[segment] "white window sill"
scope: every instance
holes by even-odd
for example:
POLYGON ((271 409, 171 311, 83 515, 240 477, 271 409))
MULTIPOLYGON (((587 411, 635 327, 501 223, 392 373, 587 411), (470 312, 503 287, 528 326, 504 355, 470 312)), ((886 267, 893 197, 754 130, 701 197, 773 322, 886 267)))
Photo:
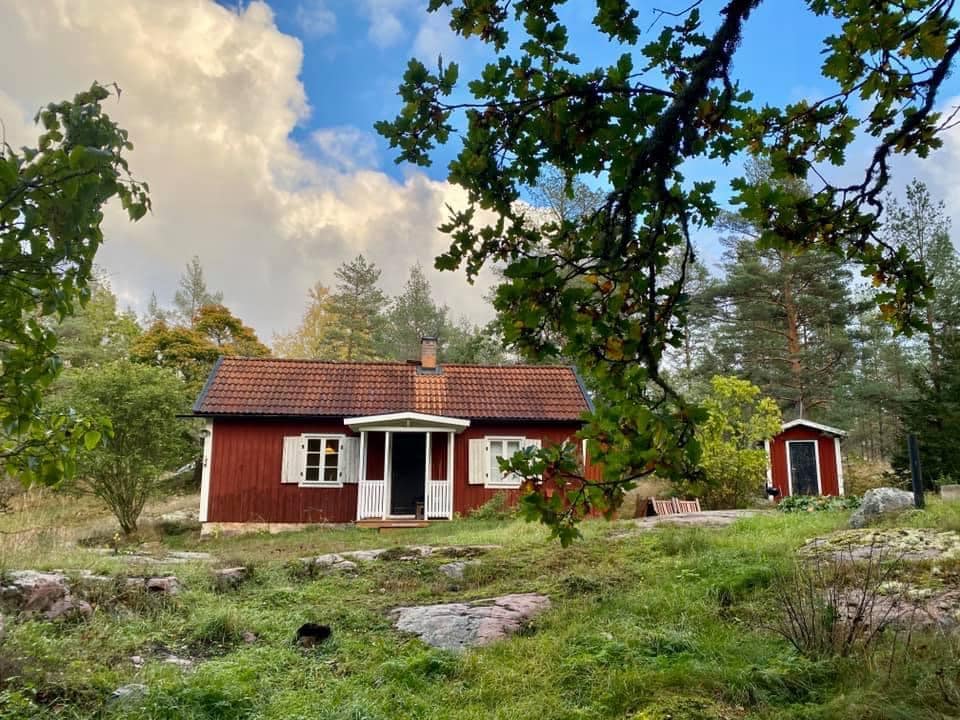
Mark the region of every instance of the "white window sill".
POLYGON ((308 482, 305 481, 298 483, 298 487, 305 488, 342 488, 344 483, 340 482, 335 483, 327 482, 308 482))

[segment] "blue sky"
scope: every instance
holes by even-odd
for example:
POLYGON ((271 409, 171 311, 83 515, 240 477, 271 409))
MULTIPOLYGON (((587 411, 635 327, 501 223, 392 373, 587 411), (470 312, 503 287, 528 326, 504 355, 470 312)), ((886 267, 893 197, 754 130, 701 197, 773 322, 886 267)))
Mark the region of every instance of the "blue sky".
MULTIPOLYGON (((374 121, 393 117, 400 105, 395 91, 408 59, 415 55, 432 66, 435 56, 424 55, 424 42, 418 42, 418 33, 428 18, 424 3, 384 2, 381 10, 365 10, 365 3, 340 0, 271 0, 279 29, 301 39, 305 53, 301 78, 307 92, 312 110, 308 123, 294 134, 303 140, 314 128, 350 126, 372 134, 374 121), (375 34, 376 13, 386 14, 389 7, 400 24, 389 36, 375 34)), ((755 89, 758 96, 774 103, 790 102, 828 89, 819 72, 821 60, 819 47, 809 45, 809 37, 828 34, 835 24, 832 18, 815 18, 799 0, 777 0, 761 7, 750 20, 747 37, 738 53, 735 72, 744 85, 755 89)), ((612 63, 624 49, 605 40, 591 25, 591 2, 572 2, 563 10, 571 35, 571 45, 588 67, 612 63)), ((463 40, 442 26, 432 46, 461 65, 461 79, 473 78, 492 56, 491 49, 478 42, 463 40)), ((456 148, 456 142, 436 153, 436 164, 425 172, 437 179, 445 177, 445 167, 456 148)), ((399 177, 403 170, 394 166, 386 143, 376 136, 377 159, 382 169, 399 177)), ((722 2, 705 3, 703 14, 706 19, 722 2)), ((661 20, 646 36, 653 39, 665 21, 661 20)), ((686 0, 672 3, 678 7, 688 4, 686 0)), ((668 0, 659 6, 672 7, 668 0)))
MULTIPOLYGON (((223 291, 226 304, 267 340, 296 326, 312 286, 334 284, 336 266, 362 253, 384 270, 380 283, 387 294, 399 293, 413 263, 425 268, 437 298, 459 316, 481 323, 492 317, 485 297, 495 277, 487 270, 470 286, 463 273, 434 271, 433 260, 449 246, 449 238, 436 230, 447 218, 447 206, 463 206, 463 190, 444 182, 447 165, 459 141, 436 153, 434 167, 422 169, 394 165, 390 151, 371 128, 376 120, 393 117, 399 107, 396 89, 411 55, 433 63, 438 53, 459 63, 463 80, 475 76, 492 55, 481 43, 454 37, 443 15, 425 13, 426 0, 268 0, 74 0, 12 3, 0 24, 0 66, 17 69, 0 82, 0 117, 12 146, 37 142, 33 116, 44 103, 71 96, 95 80, 118 83, 124 94, 106 109, 128 131, 135 146, 129 158, 133 173, 150 184, 154 210, 138 224, 130 224, 119 210, 106 213, 105 241, 96 258, 123 304, 143 312, 152 293, 169 304, 183 267, 198 254, 212 289, 223 291)), ((746 40, 735 59, 735 75, 764 102, 783 103, 829 91, 820 77, 820 46, 809 39, 829 33, 832 20, 812 17, 800 0, 767 0, 748 23, 746 40)), ((926 161, 898 162, 893 186, 901 187, 915 174, 926 180, 957 223, 960 216, 960 128, 947 134, 945 147, 926 161)), ((562 12, 571 32, 571 45, 589 68, 611 62, 621 50, 593 32, 589 0, 570 0, 562 12)), ((687 169, 691 179, 714 178, 722 190, 739 168, 698 161, 687 169)), ((704 230, 696 236, 705 260, 715 262, 719 254, 715 234, 704 230)), ((682 8, 689 0, 635 1, 638 7, 682 8)), ((957 104, 960 86, 951 78, 943 96, 943 105, 957 104)), ((723 0, 703 0, 704 17, 714 18, 723 0)), ((869 148, 864 143, 852 153, 850 174, 869 148)), ((640 20, 647 26, 654 14, 644 9, 640 20)))
MULTIPOLYGON (((445 25, 444 14, 427 15, 424 3, 395 0, 357 2, 338 0, 270 0, 280 30, 297 36, 304 45, 302 78, 313 111, 306 125, 296 130, 295 137, 307 138, 312 129, 323 127, 351 127, 368 134, 372 150, 365 160, 393 177, 401 177, 406 169, 396 166, 386 142, 372 131, 374 121, 393 117, 399 106, 395 91, 407 60, 413 55, 432 65, 438 51, 461 65, 461 81, 473 78, 492 57, 492 49, 478 42, 456 37, 445 25), (377 22, 390 15, 398 21, 386 35, 377 31, 377 22), (431 42, 423 42, 422 32, 425 23, 431 23, 431 42)), ((777 105, 821 96, 833 86, 820 75, 822 45, 809 42, 813 38, 824 38, 838 28, 835 18, 814 16, 801 0, 776 0, 763 4, 749 20, 744 41, 737 53, 734 74, 744 87, 752 89, 758 101, 777 105)), ((578 53, 587 68, 612 63, 624 49, 601 36, 591 25, 594 2, 569 2, 561 12, 571 34, 571 48, 578 53)), ((718 181, 719 198, 726 200, 729 180, 740 174, 738 163, 725 168, 705 159, 689 165, 691 179, 711 178, 718 181)), ((456 154, 457 140, 434 152, 434 165, 424 171, 432 178, 445 179, 447 162, 456 154)), ((641 11, 641 26, 648 29, 645 39, 653 39, 669 19, 658 20, 652 10, 641 11)), ((715 262, 719 253, 711 230, 696 233, 709 261, 715 262)), ((720 0, 709 0, 700 7, 707 27, 711 26, 724 3, 720 0)), ((689 6, 688 0, 665 0, 656 5, 670 10, 689 6)), ((957 79, 947 82, 945 97, 960 93, 957 79)), ((855 150, 851 160, 861 159, 855 150)))

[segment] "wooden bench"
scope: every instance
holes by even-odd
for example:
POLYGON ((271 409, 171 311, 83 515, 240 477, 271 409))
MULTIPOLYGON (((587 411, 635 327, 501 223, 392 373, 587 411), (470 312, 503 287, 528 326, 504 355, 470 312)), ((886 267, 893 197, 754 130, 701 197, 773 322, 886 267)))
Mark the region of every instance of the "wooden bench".
POLYGON ((668 498, 664 499, 650 498, 654 514, 658 516, 662 516, 702 512, 699 499, 683 500, 676 498, 668 498))

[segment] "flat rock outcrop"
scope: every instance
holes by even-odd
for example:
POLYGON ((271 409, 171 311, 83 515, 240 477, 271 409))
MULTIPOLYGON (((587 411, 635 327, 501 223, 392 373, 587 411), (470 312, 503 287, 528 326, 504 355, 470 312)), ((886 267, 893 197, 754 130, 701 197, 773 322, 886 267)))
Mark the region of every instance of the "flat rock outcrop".
POLYGON ((415 634, 425 643, 434 647, 454 651, 462 651, 470 647, 486 645, 518 632, 528 621, 551 607, 550 599, 543 595, 531 593, 506 595, 472 602, 400 607, 392 611, 395 618, 395 627, 400 631, 415 634))
POLYGON ((356 561, 367 562, 376 560, 407 561, 435 557, 460 558, 473 558, 502 546, 496 545, 434 546, 414 545, 333 553, 329 553, 310 558, 301 558, 301 562, 307 565, 314 565, 340 571, 353 571, 357 569, 356 561))

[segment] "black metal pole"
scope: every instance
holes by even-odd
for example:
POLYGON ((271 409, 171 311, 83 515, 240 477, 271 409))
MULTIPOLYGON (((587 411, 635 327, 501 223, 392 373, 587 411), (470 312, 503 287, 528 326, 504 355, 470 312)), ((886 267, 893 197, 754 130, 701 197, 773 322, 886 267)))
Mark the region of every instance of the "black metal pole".
POLYGON ((915 434, 909 434, 907 437, 908 451, 915 508, 924 508, 923 483, 919 452, 917 440, 915 434))

